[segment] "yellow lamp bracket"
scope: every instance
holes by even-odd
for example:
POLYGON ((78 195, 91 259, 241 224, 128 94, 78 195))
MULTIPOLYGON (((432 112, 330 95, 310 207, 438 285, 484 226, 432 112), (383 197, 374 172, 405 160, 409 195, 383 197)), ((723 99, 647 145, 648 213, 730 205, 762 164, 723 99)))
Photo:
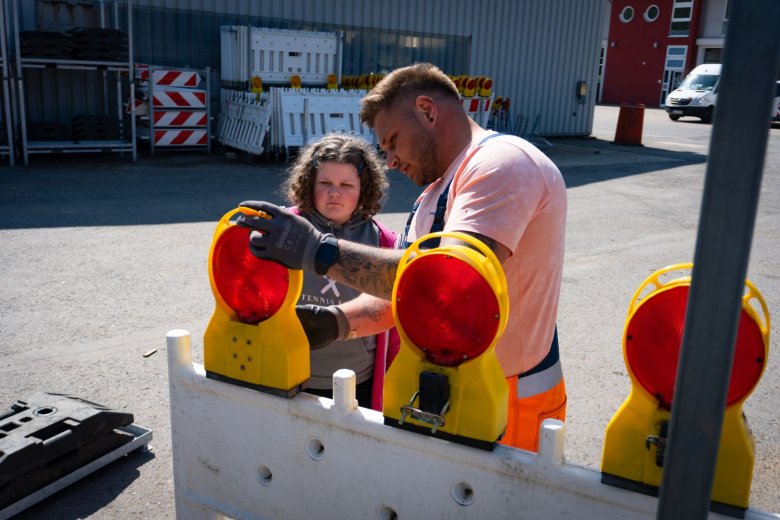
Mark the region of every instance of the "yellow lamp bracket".
MULTIPOLYGON (((661 482, 673 394, 691 279, 692 263, 682 263, 663 268, 649 276, 639 287, 630 301, 623 336, 623 357, 632 383, 631 392, 607 426, 602 457, 602 482, 656 496, 661 482)), ((755 443, 742 411, 742 404, 755 388, 766 366, 770 332, 770 317, 764 298, 752 282, 746 279, 734 357, 719 448, 712 494, 712 510, 740 517, 748 506, 755 456, 755 443)))
POLYGON ((249 249, 250 230, 236 225, 235 218, 239 212, 254 211, 247 208, 239 208, 226 213, 216 227, 208 258, 208 269, 211 288, 216 301, 216 307, 204 335, 204 362, 206 377, 290 398, 298 393, 310 376, 310 358, 308 341, 295 312, 295 305, 299 298, 303 280, 303 271, 289 269, 274 262, 256 258, 249 249))
POLYGON ((503 270, 494 253, 479 240, 467 234, 438 232, 422 237, 410 246, 401 258, 392 295, 392 310, 401 341, 400 350, 385 379, 383 414, 388 425, 485 449, 492 450, 507 427, 508 391, 503 372, 495 354, 495 345, 506 327, 508 307, 507 285, 503 270), (423 245, 430 239, 447 237, 460 241, 426 250, 423 245))

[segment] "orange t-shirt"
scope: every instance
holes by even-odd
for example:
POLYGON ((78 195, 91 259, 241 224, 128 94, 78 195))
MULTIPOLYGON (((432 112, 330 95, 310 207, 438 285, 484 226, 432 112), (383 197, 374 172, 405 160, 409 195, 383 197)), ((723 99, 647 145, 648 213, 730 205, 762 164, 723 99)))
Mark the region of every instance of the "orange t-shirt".
POLYGON ((506 330, 497 345, 496 352, 506 376, 514 376, 535 367, 549 352, 556 320, 563 266, 567 201, 566 189, 561 173, 552 161, 533 145, 518 137, 510 135, 497 136, 480 143, 491 131, 474 136, 471 144, 454 160, 443 177, 428 186, 419 198, 420 204, 411 224, 407 240, 411 242, 429 232, 433 223, 438 198, 451 179, 444 230, 477 233, 496 240, 513 253, 503 264, 508 286, 509 314, 506 330))

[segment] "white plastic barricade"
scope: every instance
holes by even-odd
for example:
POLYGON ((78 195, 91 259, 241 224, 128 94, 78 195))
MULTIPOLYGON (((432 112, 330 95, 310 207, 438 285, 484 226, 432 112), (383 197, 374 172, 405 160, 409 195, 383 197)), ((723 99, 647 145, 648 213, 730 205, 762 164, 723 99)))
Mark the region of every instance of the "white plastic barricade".
POLYGON ((221 59, 221 81, 222 87, 241 90, 247 90, 250 78, 249 40, 250 28, 246 26, 221 26, 220 31, 221 59))
POLYGON ((374 142, 373 132, 359 121, 360 100, 367 92, 363 90, 292 89, 272 88, 273 120, 272 125, 273 145, 284 148, 304 146, 309 142, 331 132, 342 132, 351 134, 370 142, 374 142))
MULTIPOLYGON (((307 518, 370 519, 418 519, 441 518, 456 520, 483 518, 492 520, 577 518, 600 519, 655 519, 658 498, 602 484, 599 471, 562 460, 564 434, 558 421, 542 425, 539 454, 499 445, 490 452, 384 425, 382 413, 354 405, 354 373, 339 370, 334 377, 334 401, 303 392, 290 399, 206 378, 204 367, 191 361, 191 338, 185 330, 171 330, 167 337, 173 467, 176 515, 181 520, 252 519, 298 520, 307 518)), ((745 519, 770 519, 768 513, 747 509, 745 519)), ((730 518, 717 513, 709 513, 708 519, 730 518)))
POLYGON ((221 26, 220 31, 221 59, 221 78, 223 87, 242 91, 248 89, 251 76, 259 76, 265 84, 288 84, 293 75, 299 76, 304 84, 326 84, 328 74, 335 74, 340 78, 341 70, 341 47, 340 38, 337 33, 286 30, 243 26, 221 26))
POLYGON ((494 97, 493 95, 486 97, 462 97, 461 102, 469 117, 482 127, 487 129, 487 126, 494 97))
POLYGON ((283 30, 251 27, 250 68, 252 76, 260 76, 264 84, 275 83, 289 83, 291 75, 298 75, 304 84, 326 84, 328 74, 336 74, 339 78, 341 63, 339 34, 333 33, 283 30))
POLYGON ((223 102, 217 129, 217 139, 223 144, 257 155, 262 154, 264 150, 263 143, 268 130, 271 113, 270 94, 265 93, 260 96, 247 92, 224 90, 222 94, 223 102))

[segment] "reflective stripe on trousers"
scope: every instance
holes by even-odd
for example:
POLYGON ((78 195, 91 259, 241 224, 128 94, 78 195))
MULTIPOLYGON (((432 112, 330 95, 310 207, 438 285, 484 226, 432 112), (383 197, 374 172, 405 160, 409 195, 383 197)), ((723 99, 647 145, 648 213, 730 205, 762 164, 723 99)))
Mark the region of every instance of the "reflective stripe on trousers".
POLYGON ((557 331, 556 325, 549 352, 541 362, 531 369, 518 375, 517 380, 516 396, 521 399, 540 394, 555 387, 563 377, 562 368, 560 361, 557 331))

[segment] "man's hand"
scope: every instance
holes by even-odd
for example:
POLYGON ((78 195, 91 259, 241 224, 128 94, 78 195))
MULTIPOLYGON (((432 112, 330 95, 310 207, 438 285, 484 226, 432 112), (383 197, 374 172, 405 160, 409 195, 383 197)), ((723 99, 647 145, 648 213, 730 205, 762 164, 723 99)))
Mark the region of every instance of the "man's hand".
POLYGON ((310 345, 310 350, 314 350, 325 347, 336 340, 346 338, 349 331, 349 324, 346 315, 336 306, 323 307, 312 305, 298 305, 296 308, 296 313, 302 325, 310 345))
POLYGON ((291 269, 303 269, 314 271, 315 261, 317 251, 327 235, 320 232, 302 217, 293 214, 276 205, 262 201, 244 201, 239 206, 265 213, 269 217, 259 216, 251 216, 242 212, 238 217, 236 222, 239 226, 251 228, 249 248, 256 257, 275 261, 291 269))

